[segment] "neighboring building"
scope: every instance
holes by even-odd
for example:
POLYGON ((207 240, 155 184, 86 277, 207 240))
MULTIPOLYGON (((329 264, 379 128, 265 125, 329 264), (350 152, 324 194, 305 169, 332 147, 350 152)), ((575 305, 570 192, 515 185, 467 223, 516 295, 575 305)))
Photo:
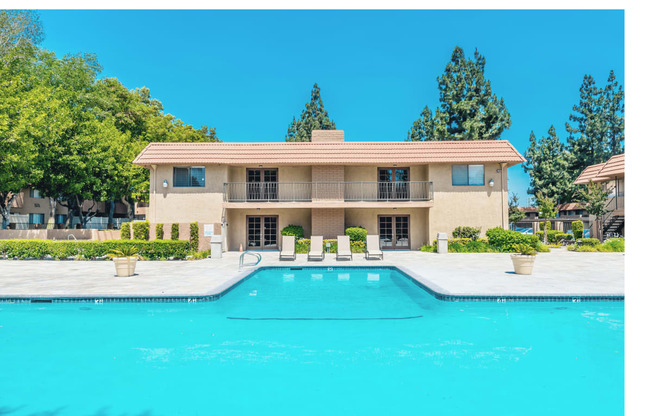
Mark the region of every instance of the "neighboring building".
MULTIPOLYGON (((572 221, 582 220, 585 230, 590 230, 594 217, 590 216, 584 207, 579 203, 560 204, 557 208, 558 213, 556 218, 550 219, 551 223, 551 229, 563 231, 568 233, 572 231, 572 221)), ((525 217, 514 225, 513 229, 530 234, 543 229, 541 223, 543 220, 539 218, 538 207, 519 207, 518 209, 525 213, 525 217)))
POLYGON ((150 143, 133 162, 150 169, 150 204, 146 217, 152 224, 200 222, 200 232, 222 234, 228 250, 236 250, 242 245, 246 249, 278 249, 281 229, 290 224, 303 226, 306 236, 315 235, 331 238, 344 234, 346 226, 363 226, 372 234, 379 234, 384 249, 416 249, 436 238, 438 232, 446 232, 450 236, 454 228, 461 225, 480 227, 483 233, 491 227, 508 227, 507 168, 525 160, 508 141, 386 142, 344 142, 344 132, 339 130, 312 132, 312 142, 302 143, 150 143))
MULTIPOLYGON (((16 197, 12 205, 9 223, 9 227, 13 229, 39 229, 46 228, 52 217, 52 212, 49 198, 44 198, 37 189, 29 188, 21 191, 16 197)), ((108 204, 103 202, 93 204, 92 201, 84 201, 82 209, 85 213, 90 210, 97 211, 97 215, 91 219, 86 228, 93 228, 106 229, 108 225, 108 219, 107 212, 108 204)), ((60 204, 57 203, 54 210, 54 215, 53 228, 64 228, 67 217, 68 209, 60 204)), ((127 206, 117 201, 114 205, 114 222, 118 227, 121 222, 128 221, 127 216, 127 206)), ((135 211, 136 217, 145 218, 145 208, 137 206, 135 211)), ((73 228, 79 223, 79 218, 73 218, 73 228)))
POLYGON ((591 182, 602 184, 604 190, 608 192, 608 198, 606 203, 607 213, 601 220, 602 231, 605 237, 614 236, 624 236, 625 212, 625 155, 622 154, 611 157, 608 161, 604 163, 588 166, 578 177, 573 184, 581 185, 585 185, 591 182))

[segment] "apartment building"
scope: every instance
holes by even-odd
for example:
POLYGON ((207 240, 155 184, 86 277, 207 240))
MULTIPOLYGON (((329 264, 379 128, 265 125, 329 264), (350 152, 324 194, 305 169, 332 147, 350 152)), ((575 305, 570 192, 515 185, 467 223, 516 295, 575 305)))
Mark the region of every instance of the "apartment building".
POLYGON ((280 230, 289 225, 301 225, 306 234, 334 238, 350 226, 363 226, 371 234, 380 234, 383 249, 416 249, 436 238, 438 232, 452 233, 454 228, 461 225, 480 227, 483 233, 491 227, 508 227, 507 168, 525 160, 508 141, 420 142, 345 142, 342 130, 312 131, 312 143, 150 143, 133 162, 150 169, 150 203, 146 217, 152 224, 163 223, 166 228, 172 223, 200 222, 200 232, 222 234, 228 250, 249 249, 279 249, 280 230))

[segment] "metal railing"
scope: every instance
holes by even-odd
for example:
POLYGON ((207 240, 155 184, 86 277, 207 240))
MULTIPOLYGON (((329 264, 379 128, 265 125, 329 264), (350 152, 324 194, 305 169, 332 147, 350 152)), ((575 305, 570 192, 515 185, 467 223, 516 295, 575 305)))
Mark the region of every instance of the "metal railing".
POLYGON ((243 271, 241 270, 246 266, 254 266, 258 265, 261 261, 262 260, 262 256, 258 253, 253 252, 249 251, 245 251, 240 255, 239 264, 239 271, 243 271), (254 256, 258 260, 254 263, 244 263, 244 258, 246 254, 254 256))
POLYGON ((406 181, 404 182, 292 182, 288 183, 280 182, 266 182, 254 183, 250 182, 224 183, 224 202, 307 202, 324 200, 359 201, 428 201, 433 199, 433 183, 428 181, 406 181))

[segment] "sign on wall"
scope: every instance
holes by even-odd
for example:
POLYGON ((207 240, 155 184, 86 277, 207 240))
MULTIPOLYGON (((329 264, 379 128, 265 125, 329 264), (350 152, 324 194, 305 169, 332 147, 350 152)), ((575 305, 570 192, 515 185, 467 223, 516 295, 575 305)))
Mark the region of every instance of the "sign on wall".
POLYGON ((214 232, 214 225, 212 224, 204 224, 204 236, 207 237, 212 237, 214 232))

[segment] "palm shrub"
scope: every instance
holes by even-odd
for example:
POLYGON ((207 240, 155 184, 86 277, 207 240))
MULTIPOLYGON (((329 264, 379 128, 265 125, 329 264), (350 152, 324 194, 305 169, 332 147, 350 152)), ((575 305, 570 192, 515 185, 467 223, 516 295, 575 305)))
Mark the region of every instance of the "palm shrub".
POLYGON ((350 237, 351 242, 357 241, 361 242, 365 242, 367 237, 368 232, 364 227, 360 226, 358 227, 350 227, 346 228, 345 233, 346 235, 350 237))
POLYGON ((572 227, 573 236, 575 240, 579 240, 579 239, 583 238, 583 228, 584 226, 582 221, 580 220, 575 220, 577 221, 573 221, 571 225, 572 227))
POLYGON ((469 238, 473 240, 477 240, 479 236, 480 230, 481 229, 468 226, 458 226, 453 232, 452 234, 454 238, 469 238))
POLYGON ((134 240, 149 240, 149 232, 150 226, 149 221, 145 221, 141 222, 134 222, 132 226, 133 228, 133 234, 134 240))
POLYGON ((295 236, 296 239, 300 239, 304 237, 304 230, 302 226, 298 225, 288 225, 281 230, 281 235, 284 236, 295 236))
POLYGON ((179 224, 177 223, 172 223, 171 228, 171 240, 178 240, 179 238, 179 224))
POLYGON ((198 252, 199 242, 199 231, 198 222, 194 222, 190 224, 190 236, 189 241, 191 250, 196 252, 197 250, 198 252))
POLYGON ((526 244, 515 244, 513 247, 513 251, 514 251, 522 255, 524 255, 533 256, 537 254, 537 250, 530 245, 526 244))
POLYGON ((131 238, 131 225, 129 222, 125 222, 121 224, 120 233, 120 238, 124 240, 130 240, 131 238))
POLYGON ((164 224, 160 223, 156 225, 155 231, 156 235, 156 239, 158 240, 162 240, 164 238, 164 234, 163 229, 164 224))

